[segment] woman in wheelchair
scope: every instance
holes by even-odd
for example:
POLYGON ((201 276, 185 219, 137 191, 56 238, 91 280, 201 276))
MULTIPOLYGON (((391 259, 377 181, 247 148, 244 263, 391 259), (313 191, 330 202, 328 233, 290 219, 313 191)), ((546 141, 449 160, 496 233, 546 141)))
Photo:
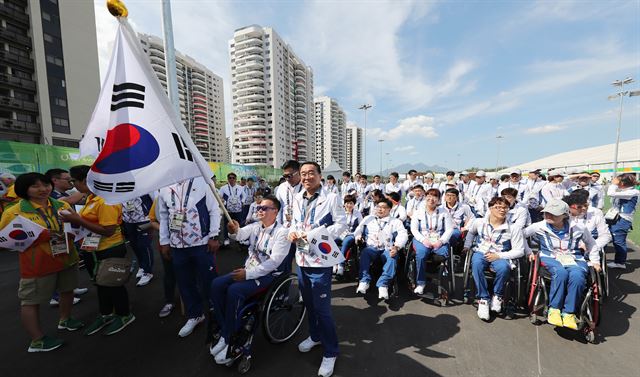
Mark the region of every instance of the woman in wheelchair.
POLYGON ((375 215, 368 215, 357 228, 354 233, 356 240, 365 242, 366 246, 361 252, 360 261, 360 281, 357 288, 356 293, 360 293, 365 294, 369 287, 371 278, 369 271, 370 263, 380 257, 384 265, 382 274, 376 283, 379 293, 379 298, 384 299, 389 299, 388 286, 396 274, 398 251, 403 248, 408 240, 408 234, 402 222, 398 219, 390 216, 392 205, 391 201, 387 199, 380 199, 375 208, 375 215))
POLYGON ((243 268, 237 269, 226 275, 217 277, 211 284, 211 297, 215 318, 220 329, 220 337, 218 342, 210 348, 210 352, 217 364, 226 364, 233 360, 228 357, 228 349, 231 336, 236 333, 241 325, 238 316, 238 311, 246 300, 262 290, 267 289, 277 275, 290 250, 291 245, 287 238, 288 230, 275 221, 281 206, 278 199, 271 195, 264 197, 257 207, 259 221, 241 228, 236 221, 230 222, 227 227, 232 238, 238 241, 250 241, 249 253, 243 268))
MULTIPOLYGON (((357 200, 355 196, 351 195, 346 195, 343 199, 347 222, 347 230, 344 231, 339 240, 340 242, 341 251, 345 259, 349 260, 348 256, 349 252, 355 245, 355 238, 353 233, 363 219, 361 212, 356 208, 355 208, 357 200)), ((334 273, 338 276, 342 276, 344 273, 344 262, 334 266, 334 273)))
POLYGON ((391 192, 385 195, 392 203, 392 207, 390 213, 390 217, 398 219, 404 223, 407 219, 407 215, 405 207, 402 206, 401 201, 401 196, 400 192, 391 192))
POLYGON ((425 206, 412 215, 411 224, 411 231, 414 237, 413 243, 416 253, 416 286, 414 293, 419 294, 423 294, 426 283, 425 270, 425 262, 430 255, 434 253, 445 258, 449 256, 449 241, 454 229, 453 219, 447 210, 438 206, 440 201, 441 194, 438 189, 430 189, 426 191, 425 206))
POLYGON ((606 246, 612 239, 612 237, 601 210, 589 205, 589 191, 583 189, 579 189, 574 191, 568 196, 563 199, 569 206, 570 218, 571 222, 579 224, 586 228, 591 234, 600 250, 604 250, 606 246))
POLYGON ((450 188, 445 191, 444 198, 444 203, 440 206, 451 215, 454 223, 454 229, 448 243, 454 248, 463 241, 463 236, 471 223, 476 217, 468 204, 459 202, 459 191, 455 188, 450 188))
MULTIPOLYGON (((540 245, 540 264, 549 271, 551 278, 549 297, 548 323, 560 327, 565 327, 576 330, 578 329, 576 314, 582 300, 587 281, 588 266, 591 265, 598 273, 600 269, 600 260, 599 249, 590 232, 583 225, 571 222, 569 218, 569 206, 565 201, 558 199, 552 199, 543 208, 544 220, 531 225, 524 230, 524 238, 534 237, 540 245), (588 264, 580 247, 581 243, 585 245, 589 260, 588 264)), ((530 261, 535 261, 535 255, 529 255, 530 261)))
POLYGON ((509 209, 509 202, 503 197, 493 197, 488 205, 489 216, 474 220, 469 227, 465 243, 465 253, 470 251, 473 244, 471 263, 473 278, 479 300, 477 314, 479 318, 486 321, 490 319, 490 311, 501 312, 502 308, 505 285, 509 277, 511 269, 511 260, 524 256, 524 242, 521 228, 511 225, 507 219, 507 213, 509 209), (484 271, 489 266, 496 274, 490 306, 489 302, 490 296, 484 271))

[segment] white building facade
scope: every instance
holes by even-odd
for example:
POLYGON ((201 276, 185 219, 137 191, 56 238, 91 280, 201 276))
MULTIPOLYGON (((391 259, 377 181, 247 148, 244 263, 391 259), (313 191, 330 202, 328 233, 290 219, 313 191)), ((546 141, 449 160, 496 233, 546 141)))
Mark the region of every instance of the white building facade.
POLYGON ((316 160, 321 166, 326 167, 334 160, 343 170, 347 166, 346 121, 346 115, 335 99, 325 96, 314 99, 315 106, 316 146, 316 160))
MULTIPOLYGON (((176 51, 176 65, 180 111, 182 120, 198 149, 207 161, 216 162, 229 162, 228 157, 225 124, 223 79, 192 58, 176 51)), ((152 66, 166 91, 167 89, 167 81, 163 40, 154 36, 143 34, 139 34, 143 48, 148 55, 152 66)))
POLYGON ((288 160, 292 159, 300 161, 315 159, 315 133, 313 95, 313 71, 293 51, 272 28, 252 25, 237 30, 229 43, 231 59, 233 115, 233 133, 231 155, 233 163, 252 165, 265 165, 279 167, 288 160))
POLYGON ((357 125, 348 125, 346 128, 346 169, 353 174, 362 173, 363 148, 364 132, 362 128, 357 127, 357 125))

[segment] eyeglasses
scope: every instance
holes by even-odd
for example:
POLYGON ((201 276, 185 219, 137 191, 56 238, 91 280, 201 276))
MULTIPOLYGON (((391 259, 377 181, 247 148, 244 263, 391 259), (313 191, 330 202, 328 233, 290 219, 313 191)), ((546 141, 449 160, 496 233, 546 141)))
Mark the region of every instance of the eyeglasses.
POLYGON ((236 177, 230 176, 232 177, 228 177, 228 180, 236 180, 236 177))
POLYGON ((508 207, 502 206, 493 206, 493 208, 499 211, 508 211, 508 207))
POLYGON ((265 206, 256 206, 256 210, 259 211, 264 211, 273 210, 277 209, 275 207, 265 206))
POLYGON ((317 172, 313 171, 309 171, 301 174, 301 178, 314 177, 317 175, 317 172))
POLYGON ((283 174, 282 177, 286 179, 290 179, 294 176, 300 173, 296 171, 290 174, 283 174))
POLYGON ((389 209, 391 209, 386 205, 376 205, 375 208, 384 210, 389 209))

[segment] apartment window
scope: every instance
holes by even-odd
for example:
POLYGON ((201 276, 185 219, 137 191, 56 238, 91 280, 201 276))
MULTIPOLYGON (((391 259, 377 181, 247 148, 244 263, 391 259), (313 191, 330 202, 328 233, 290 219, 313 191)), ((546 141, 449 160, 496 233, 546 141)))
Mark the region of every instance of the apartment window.
POLYGON ((67 101, 65 99, 59 98, 55 97, 57 98, 54 98, 54 104, 58 106, 65 107, 67 106, 67 101))
POLYGON ((43 37, 46 42, 53 43, 54 41, 54 37, 49 34, 45 33, 44 32, 43 37))
POLYGON ((34 122, 34 118, 32 115, 20 113, 16 113, 16 117, 18 121, 30 122, 34 122))
POLYGON ((57 57, 51 55, 47 55, 46 57, 46 61, 49 63, 51 63, 61 67, 63 66, 63 60, 57 57))
POLYGON ((42 13, 42 17, 44 20, 51 21, 51 15, 48 13, 43 11, 42 13))
POLYGON ((66 119, 65 119, 54 117, 53 119, 53 123, 55 126, 68 127, 69 127, 69 121, 66 119))

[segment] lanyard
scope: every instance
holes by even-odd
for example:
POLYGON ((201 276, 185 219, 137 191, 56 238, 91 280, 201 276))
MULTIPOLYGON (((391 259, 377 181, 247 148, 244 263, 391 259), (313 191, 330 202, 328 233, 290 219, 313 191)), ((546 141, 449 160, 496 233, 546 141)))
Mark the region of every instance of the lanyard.
MULTIPOLYGON (((183 189, 184 185, 184 181, 181 185, 180 206, 180 210, 181 212, 185 211, 186 208, 185 208, 188 204, 188 202, 194 179, 193 178, 189 180, 189 184, 187 189, 186 196, 184 202, 182 200, 184 193, 183 189)), ((175 197, 176 193, 172 187, 171 189, 171 193, 172 207, 176 208, 175 207, 175 197)))
POLYGON ((413 209, 414 210, 416 210, 422 201, 423 199, 421 196, 420 200, 415 200, 414 198, 413 209))
POLYGON ((495 242, 493 239, 494 229, 492 225, 488 223, 487 223, 483 225, 482 238, 486 240, 487 239, 486 235, 489 234, 489 235, 488 239, 491 244, 497 244, 500 240, 505 232, 505 229, 501 230, 498 236, 495 240, 495 242), (487 234, 487 227, 490 227, 491 232, 487 234))
POLYGON ((477 184, 476 183, 476 188, 473 194, 474 198, 476 196, 479 191, 479 190, 481 187, 481 185, 477 184))
POLYGON ((299 184, 301 186, 293 187, 289 185, 289 188, 287 188, 287 198, 286 196, 287 203, 287 207, 290 207, 291 205, 291 200, 293 195, 298 193, 300 190, 302 186, 299 184))
MULTIPOLYGON (((569 233, 569 239, 567 243, 567 247, 564 249, 562 247, 562 242, 566 236, 566 233, 561 239, 558 235, 558 240, 559 246, 558 244, 558 249, 562 251, 565 250, 569 250, 570 249, 573 238, 573 228, 570 228, 569 233)), ((546 236, 549 246, 553 247, 553 243, 548 233, 547 232, 546 236)))
POLYGON ((57 224, 57 230, 58 231, 62 230, 62 225, 59 219, 53 220, 53 216, 49 217, 48 211, 46 211, 41 208, 37 208, 36 210, 39 215, 45 223, 48 229, 54 231, 56 231, 53 227, 52 222, 57 224))
POLYGON ((425 209, 425 216, 429 232, 434 231, 437 229, 438 221, 438 211, 436 207, 435 214, 435 220, 433 223, 433 228, 430 221, 433 215, 429 214, 425 209))
POLYGON ((390 217, 395 218, 396 216, 396 214, 398 210, 399 205, 395 205, 397 206, 394 206, 391 212, 390 217))
POLYGON ((256 235, 254 245, 255 250, 264 254, 266 254, 270 240, 272 237, 276 227, 276 224, 273 224, 271 229, 264 243, 262 250, 261 251, 259 246, 267 233, 266 232, 266 228, 262 228, 258 235, 257 233, 256 235))
POLYGON ((307 203, 302 209, 300 221, 305 225, 313 225, 314 221, 316 208, 318 203, 318 194, 316 193, 309 199, 302 199, 307 201, 307 203), (309 213, 309 208, 313 205, 310 212, 309 213))
POLYGON ((446 207, 446 203, 445 206, 446 208, 449 213, 453 216, 456 212, 459 206, 459 203, 456 203, 456 205, 449 209, 447 205, 446 207))

